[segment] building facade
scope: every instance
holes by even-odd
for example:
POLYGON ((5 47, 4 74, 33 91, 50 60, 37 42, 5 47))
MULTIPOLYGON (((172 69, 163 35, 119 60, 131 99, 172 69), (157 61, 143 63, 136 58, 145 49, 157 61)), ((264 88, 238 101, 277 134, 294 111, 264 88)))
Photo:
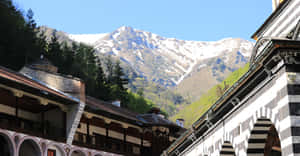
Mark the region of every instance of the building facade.
POLYGON ((81 80, 71 76, 67 76, 57 73, 57 68, 44 58, 30 65, 24 67, 18 72, 13 71, 0 66, 0 156, 111 156, 128 155, 132 156, 145 155, 158 155, 179 136, 179 131, 185 130, 157 114, 149 112, 148 114, 138 114, 106 102, 101 101, 85 95, 85 85, 81 80))
POLYGON ((276 7, 272 14, 260 28, 256 31, 252 37, 257 40, 250 62, 250 69, 230 88, 226 92, 215 104, 166 150, 161 155, 176 156, 186 155, 189 156, 280 156, 296 156, 300 155, 300 80, 300 47, 299 34, 300 26, 299 22, 300 16, 300 0, 286 0, 284 1, 274 1, 276 7))

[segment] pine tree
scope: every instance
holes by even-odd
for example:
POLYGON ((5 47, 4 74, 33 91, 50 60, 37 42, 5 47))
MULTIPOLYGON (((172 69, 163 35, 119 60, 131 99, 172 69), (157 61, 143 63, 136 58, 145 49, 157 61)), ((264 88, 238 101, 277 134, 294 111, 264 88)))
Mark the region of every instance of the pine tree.
POLYGON ((120 65, 120 61, 117 61, 113 69, 113 76, 112 80, 113 84, 111 90, 112 88, 112 92, 111 96, 119 100, 121 100, 121 103, 122 107, 127 107, 128 99, 128 94, 126 86, 128 85, 128 79, 127 79, 125 74, 122 70, 121 66, 120 65))
POLYGON ((56 31, 55 30, 52 34, 50 42, 48 46, 48 49, 46 57, 55 65, 60 69, 61 68, 62 56, 60 45, 60 43, 59 43, 56 35, 56 31))
POLYGON ((124 74, 122 67, 121 69, 120 61, 118 60, 115 65, 114 67, 113 74, 113 79, 112 79, 114 84, 115 84, 120 88, 123 90, 128 90, 124 87, 127 85, 128 85, 128 79, 126 77, 125 72, 124 74))
POLYGON ((0 2, 0 60, 0 65, 5 66, 12 69, 17 70, 24 66, 25 63, 29 63, 33 61, 39 57, 41 52, 40 49, 41 46, 39 45, 35 30, 36 30, 36 25, 33 19, 33 14, 32 10, 29 10, 25 19, 20 11, 12 5, 12 0, 4 0, 0 2))
POLYGON ((109 96, 110 95, 110 91, 108 87, 107 88, 106 80, 104 72, 102 68, 102 65, 100 59, 97 59, 97 62, 98 68, 96 81, 97 85, 96 90, 98 90, 94 93, 98 94, 94 96, 96 97, 103 100, 111 100, 109 96))
MULTIPOLYGON (((33 17, 34 15, 32 10, 29 9, 25 17, 23 15, 13 4, 11 0, 0 0, 0 66, 4 66, 14 70, 18 70, 26 64, 39 59, 40 55, 42 54, 56 66, 61 74, 70 75, 77 77, 83 80, 86 86, 86 94, 104 100, 120 100, 123 107, 128 107, 133 109, 133 111, 139 111, 146 112, 149 106, 148 101, 145 101, 143 97, 130 94, 127 90, 128 80, 119 62, 114 63, 111 57, 107 58, 104 64, 106 70, 104 73, 100 60, 96 59, 95 51, 92 47, 82 44, 74 43, 70 46, 65 42, 61 43, 58 39, 56 31, 54 31, 49 42, 43 32, 37 27, 33 17), (129 101, 133 105, 129 105, 129 101)), ((143 95, 141 91, 139 95, 143 95)))
POLYGON ((112 59, 110 55, 109 54, 108 58, 107 58, 105 63, 106 63, 107 78, 107 82, 111 84, 113 80, 113 69, 114 71, 113 67, 114 68, 112 59))

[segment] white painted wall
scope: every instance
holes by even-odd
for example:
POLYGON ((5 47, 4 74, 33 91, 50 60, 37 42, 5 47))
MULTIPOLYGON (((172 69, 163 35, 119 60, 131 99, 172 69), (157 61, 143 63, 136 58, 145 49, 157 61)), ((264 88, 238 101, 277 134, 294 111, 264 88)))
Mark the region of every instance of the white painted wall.
MULTIPOLYGON (((211 156, 218 156, 220 151, 218 150, 214 150, 214 153, 208 153, 208 147, 214 146, 214 149, 220 149, 221 145, 216 145, 216 141, 220 140, 226 141, 230 141, 234 147, 235 151, 236 151, 236 155, 242 156, 246 156, 246 151, 242 150, 234 145, 240 144, 244 144, 245 149, 247 149, 248 139, 250 136, 251 131, 244 131, 238 136, 234 138, 229 134, 233 129, 239 127, 241 123, 245 122, 248 118, 255 118, 252 120, 256 121, 256 114, 258 113, 270 119, 274 123, 275 117, 279 113, 279 109, 286 104, 288 104, 289 98, 284 102, 278 101, 277 106, 272 110, 267 110, 268 113, 265 113, 266 105, 274 99, 276 98, 278 91, 285 87, 288 83, 288 76, 286 72, 278 78, 273 86, 264 92, 248 106, 239 108, 241 109, 239 113, 229 120, 226 120, 225 126, 220 126, 222 127, 218 129, 212 134, 205 136, 204 140, 199 140, 195 143, 189 146, 192 148, 187 148, 184 155, 191 156, 197 156, 200 154, 207 154, 211 156)), ((290 123, 280 123, 280 125, 275 125, 278 132, 285 130, 287 127, 283 125, 290 125, 290 123)), ((250 127, 254 125, 254 123, 249 123, 250 127)), ((239 105, 242 104, 244 100, 239 103, 239 105)), ((223 125, 220 122, 219 125, 223 125)), ((280 140, 283 141, 285 140, 280 140)))
MULTIPOLYGON (((291 0, 291 1, 284 11, 283 9, 282 13, 274 19, 262 34, 261 36, 257 36, 260 37, 262 36, 267 37, 286 37, 296 25, 300 18, 299 13, 300 13, 300 9, 299 5, 300 1, 298 0, 291 0)), ((278 3, 279 0, 274 0, 276 1, 275 4, 278 3)))

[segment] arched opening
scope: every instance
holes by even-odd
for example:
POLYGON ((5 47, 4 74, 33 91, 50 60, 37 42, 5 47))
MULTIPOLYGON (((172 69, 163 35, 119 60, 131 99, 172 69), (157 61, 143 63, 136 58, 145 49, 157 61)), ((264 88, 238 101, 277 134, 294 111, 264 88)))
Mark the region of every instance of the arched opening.
POLYGON ((235 156, 235 152, 232 145, 229 141, 225 141, 223 145, 222 144, 222 148, 220 152, 220 156, 235 156))
POLYGON ((61 148, 57 145, 50 145, 47 149, 47 155, 45 156, 65 156, 65 154, 61 148))
POLYGON ((249 156, 253 155, 272 156, 281 156, 281 146, 279 136, 277 131, 274 125, 269 119, 263 119, 265 118, 261 119, 258 119, 254 126, 253 130, 251 131, 251 135, 249 139, 248 144, 247 155, 249 156))
POLYGON ((265 155, 268 156, 281 156, 281 147, 280 140, 278 134, 274 125, 272 125, 269 131, 268 136, 266 142, 265 151, 265 155))
POLYGON ((24 141, 23 141, 20 146, 19 149, 19 156, 40 156, 42 155, 38 144, 35 141, 28 139, 24 141))
POLYGON ((85 155, 82 151, 76 150, 72 152, 70 156, 85 156, 85 155))
POLYGON ((13 153, 13 150, 14 152, 12 143, 7 136, 0 134, 0 150, 1 156, 11 156, 15 155, 13 153))

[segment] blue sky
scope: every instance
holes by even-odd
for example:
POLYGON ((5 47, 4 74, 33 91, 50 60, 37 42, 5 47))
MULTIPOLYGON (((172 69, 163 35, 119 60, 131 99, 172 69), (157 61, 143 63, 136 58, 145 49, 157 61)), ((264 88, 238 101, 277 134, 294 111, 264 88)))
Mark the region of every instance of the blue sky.
POLYGON ((110 32, 124 25, 138 29, 152 32, 165 37, 173 37, 179 39, 189 40, 210 41, 218 40, 227 37, 237 37, 246 39, 250 39, 250 37, 272 12, 272 7, 271 0, 14 0, 18 8, 26 11, 30 8, 33 10, 35 19, 38 25, 46 25, 53 28, 73 34, 102 33, 110 32))

